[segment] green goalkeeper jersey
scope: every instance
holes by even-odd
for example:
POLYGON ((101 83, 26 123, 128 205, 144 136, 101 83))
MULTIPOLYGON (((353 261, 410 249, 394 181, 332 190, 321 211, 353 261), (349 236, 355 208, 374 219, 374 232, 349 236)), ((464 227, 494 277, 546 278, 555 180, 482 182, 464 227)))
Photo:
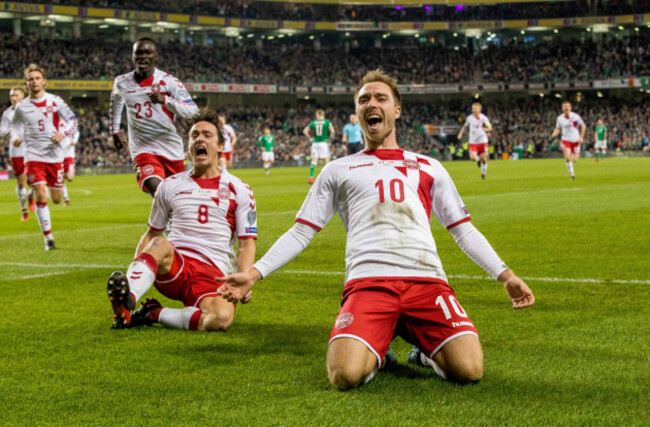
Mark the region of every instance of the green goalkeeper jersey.
POLYGON ((605 126, 596 126, 595 131, 596 129, 597 139, 598 141, 602 141, 605 140, 605 132, 607 131, 607 127, 605 126))
POLYGON ((330 134, 329 133, 329 129, 331 125, 330 121, 325 119, 321 120, 317 118, 310 123, 309 127, 313 132, 314 137, 313 142, 316 143, 328 142, 330 134))
POLYGON ((260 147, 263 151, 267 152, 271 152, 273 151, 274 143, 274 137, 271 133, 270 135, 262 135, 258 138, 257 143, 258 147, 260 147))

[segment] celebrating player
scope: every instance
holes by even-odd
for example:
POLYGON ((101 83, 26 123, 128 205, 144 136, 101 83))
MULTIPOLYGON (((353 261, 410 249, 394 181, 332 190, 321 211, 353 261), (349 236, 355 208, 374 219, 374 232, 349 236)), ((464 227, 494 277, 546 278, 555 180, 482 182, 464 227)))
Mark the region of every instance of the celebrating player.
POLYGON ((260 136, 257 141, 257 145, 261 148, 262 152, 262 160, 266 175, 270 175, 270 167, 274 161, 274 155, 273 151, 274 143, 274 136, 272 135, 268 126, 265 126, 263 135, 260 136))
POLYGON ((336 160, 323 169, 297 215, 294 227, 284 234, 258 262, 247 271, 227 276, 219 291, 229 301, 239 300, 247 295, 254 283, 269 275, 297 256, 338 211, 348 233, 346 253, 346 281, 339 313, 330 336, 327 365, 330 382, 342 388, 357 387, 369 381, 381 365, 394 334, 417 346, 425 360, 444 378, 459 382, 475 381, 483 376, 483 354, 476 329, 448 284, 429 225, 431 213, 451 232, 460 248, 475 262, 503 284, 516 309, 533 305, 534 297, 527 285, 504 264, 481 233, 474 227, 450 176, 439 162, 431 158, 398 149, 395 132, 395 120, 401 116, 401 98, 395 80, 377 69, 366 74, 355 92, 356 111, 363 129, 366 151, 336 160))
POLYGON ((120 133, 121 113, 126 105, 127 111, 129 149, 134 163, 138 171, 138 182, 142 190, 153 195, 164 178, 184 170, 184 157, 183 142, 174 124, 175 114, 187 119, 197 114, 198 108, 181 82, 173 76, 154 67, 159 58, 156 43, 150 38, 142 37, 135 42, 133 49, 132 60, 135 70, 116 78, 111 96, 111 130, 115 147, 119 151, 127 142, 120 133))
MULTIPOLYGON (((192 170, 169 177, 162 182, 155 195, 149 219, 149 228, 141 238, 136 250, 136 256, 125 274, 118 270, 109 277, 108 292, 114 312, 113 328, 124 328, 160 322, 166 326, 193 330, 224 331, 232 322, 235 309, 234 305, 217 296, 217 283, 214 278, 233 271, 245 271, 253 264, 255 253, 254 239, 258 236, 254 194, 250 187, 231 174, 219 171, 218 162, 223 146, 222 128, 216 113, 203 109, 190 123, 189 142, 189 153, 193 166, 192 170), (184 302, 185 309, 164 308, 154 299, 147 299, 136 312, 132 313, 137 301, 153 286, 164 296, 184 302), (172 217, 174 224, 166 239, 161 235, 172 217), (235 235, 238 239, 239 253, 234 267, 235 257, 234 249, 235 235)), ((249 292, 241 301, 247 303, 251 296, 249 292)))
POLYGON ((316 119, 303 129, 303 134, 312 140, 311 159, 308 184, 314 184, 314 172, 320 158, 324 159, 325 164, 328 164, 330 160, 330 151, 329 140, 335 133, 334 127, 329 120, 325 120, 325 112, 321 108, 315 111, 316 119), (310 133, 310 132, 313 132, 313 140, 310 133))
POLYGON ((599 158, 604 162, 606 157, 607 147, 607 128, 604 124, 603 119, 598 119, 595 129, 594 140, 595 161, 598 162, 599 158))
POLYGON ((219 161, 222 171, 225 171, 228 167, 232 167, 233 163, 233 149, 236 144, 238 139, 234 130, 232 126, 226 123, 226 116, 223 114, 219 114, 219 119, 222 125, 222 130, 224 138, 224 148, 223 152, 219 161))
MULTIPOLYGON (((68 182, 72 182, 75 176, 75 149, 79 139, 80 134, 78 130, 70 137, 65 139, 61 144, 64 148, 64 161, 63 165, 64 169, 64 177, 68 182)), ((64 183, 62 191, 65 205, 69 205, 70 203, 67 185, 64 183)))
POLYGON ((572 107, 570 101, 563 101, 562 106, 563 114, 559 115, 556 122, 556 126, 550 138, 556 138, 561 132, 561 141, 565 158, 565 165, 572 179, 575 179, 574 164, 578 159, 580 154, 580 146, 584 139, 584 135, 586 126, 582 118, 576 113, 571 111, 572 107))
POLYGON ((488 132, 492 132, 492 127, 488 117, 481 113, 482 107, 481 103, 476 102, 472 104, 472 115, 468 116, 465 123, 461 129, 457 136, 458 140, 462 138, 465 128, 469 127, 469 153, 471 161, 476 161, 481 170, 481 178, 485 180, 488 166, 488 132))
MULTIPOLYGON (((26 177, 24 163, 24 159, 25 145, 14 146, 12 143, 9 143, 9 152, 12 168, 17 181, 16 190, 16 194, 18 198, 21 210, 21 220, 26 222, 29 218, 28 209, 28 190, 26 184, 26 177)), ((25 97, 26 93, 24 87, 16 86, 10 90, 10 100, 12 105, 3 112, 2 119, 0 123, 0 138, 10 134, 11 124, 16 108, 17 104, 21 102, 25 97)), ((30 199, 29 208, 34 211, 33 198, 30 199)))
POLYGON ((356 114, 351 114, 349 117, 350 123, 346 124, 343 129, 343 135, 342 139, 344 143, 347 143, 347 147, 348 155, 356 153, 364 149, 364 145, 362 139, 363 134, 357 118, 356 114))

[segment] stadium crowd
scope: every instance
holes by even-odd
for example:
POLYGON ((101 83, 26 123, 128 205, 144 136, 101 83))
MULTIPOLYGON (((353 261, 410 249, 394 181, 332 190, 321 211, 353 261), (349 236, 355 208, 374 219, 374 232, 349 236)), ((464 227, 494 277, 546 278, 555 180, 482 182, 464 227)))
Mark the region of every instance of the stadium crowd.
MULTIPOLYGON (((312 41, 301 41, 297 37, 268 41, 260 49, 250 38, 237 41, 234 47, 228 47, 224 39, 210 47, 184 45, 173 42, 160 46, 160 67, 186 82, 241 83, 297 85, 355 84, 367 69, 382 68, 403 83, 440 83, 564 81, 650 75, 650 35, 644 31, 635 36, 623 38, 609 36, 597 41, 556 37, 551 41, 537 40, 527 43, 522 40, 501 40, 475 52, 468 47, 448 47, 420 43, 412 37, 386 41, 382 48, 375 47, 372 39, 323 45, 319 50, 314 49, 312 41)), ((50 39, 51 35, 26 34, 17 39, 10 31, 0 32, 0 76, 21 78, 20 72, 29 62, 37 62, 45 67, 50 78, 83 79, 110 79, 131 68, 130 60, 132 44, 128 42, 103 43, 91 35, 78 40, 50 39)))
MULTIPOLYGON (((265 125, 269 125, 276 139, 276 160, 304 164, 309 153, 309 143, 302 134, 303 128, 313 119, 315 107, 311 104, 302 104, 295 108, 251 106, 232 107, 224 111, 230 124, 234 126, 239 139, 233 154, 236 162, 257 160, 261 155, 256 143, 265 125)), ((495 156, 518 151, 528 155, 558 150, 558 143, 549 139, 561 107, 557 101, 530 97, 525 101, 508 104, 486 104, 483 109, 492 122, 494 130, 491 139, 495 156)), ((469 104, 453 101, 445 104, 438 103, 424 104, 406 102, 401 119, 397 123, 397 132, 400 145, 404 148, 443 159, 449 159, 450 148, 457 155, 462 152, 462 144, 455 142, 455 133, 443 137, 427 134, 425 125, 432 124, 437 125, 460 126, 469 112, 469 104)), ((593 142, 593 131, 597 119, 602 118, 609 131, 608 141, 610 149, 627 150, 649 149, 648 140, 650 133, 650 108, 647 103, 633 103, 616 100, 595 99, 576 104, 574 108, 586 121, 585 149, 589 148, 593 142)), ((110 137, 108 112, 106 108, 75 106, 73 102, 72 108, 76 111, 81 132, 76 157, 76 164, 80 167, 107 167, 132 165, 127 149, 116 152, 110 137)), ((333 140, 332 151, 334 157, 345 155, 345 145, 341 143, 341 132, 348 119, 350 107, 332 106, 326 107, 326 115, 335 126, 337 133, 333 140)), ((9 170, 8 146, 4 143, 4 149, 0 151, 0 170, 9 170)))
MULTIPOLYGON (((514 3, 468 6, 457 5, 395 6, 344 5, 301 3, 280 3, 246 0, 196 0, 192 1, 170 0, 131 0, 126 7, 121 0, 50 0, 45 3, 87 7, 94 7, 178 13, 251 19, 327 21, 439 21, 529 19, 601 15, 639 14, 650 12, 650 3, 646 1, 616 0, 587 0, 527 3, 523 5, 514 3)), ((27 0, 33 3, 43 3, 43 0, 27 0)))

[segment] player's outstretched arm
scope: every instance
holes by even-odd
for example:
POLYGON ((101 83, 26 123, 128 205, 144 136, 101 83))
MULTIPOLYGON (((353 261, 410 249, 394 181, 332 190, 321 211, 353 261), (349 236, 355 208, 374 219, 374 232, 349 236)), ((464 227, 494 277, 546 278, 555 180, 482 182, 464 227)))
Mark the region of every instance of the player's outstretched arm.
POLYGON ((534 304, 535 298, 531 290, 523 280, 516 276, 514 272, 510 269, 507 269, 499 275, 498 280, 503 284, 505 289, 513 303, 513 309, 519 309, 528 307, 534 304))
POLYGON ((144 233, 139 242, 135 252, 135 257, 144 251, 144 250, 153 238, 163 236, 163 231, 159 231, 151 228, 147 228, 149 229, 144 233))
POLYGON ((303 133, 307 138, 311 138, 310 132, 310 128, 311 127, 307 126, 303 129, 303 133))
POLYGON ((263 278, 260 272, 254 267, 250 267, 247 271, 235 273, 224 277, 216 278, 218 282, 225 282, 218 288, 217 292, 222 295, 223 298, 230 302, 242 301, 244 303, 251 299, 246 297, 251 295, 251 289, 255 283, 263 278))

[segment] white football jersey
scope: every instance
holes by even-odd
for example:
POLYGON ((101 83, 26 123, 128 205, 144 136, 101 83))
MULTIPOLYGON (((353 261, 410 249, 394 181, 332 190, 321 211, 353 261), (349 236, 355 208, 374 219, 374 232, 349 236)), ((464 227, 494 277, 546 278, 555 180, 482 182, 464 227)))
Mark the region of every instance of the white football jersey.
POLYGON ((224 153, 228 153, 232 151, 232 143, 231 145, 232 140, 235 136, 235 132, 232 126, 225 124, 223 128, 222 134, 224 138, 224 147, 223 151, 224 153))
POLYGON ((63 145, 64 158, 75 158, 75 154, 76 144, 78 143, 80 135, 78 128, 77 131, 70 137, 65 138, 61 143, 62 147, 63 145), (74 145, 71 143, 74 142, 74 145))
POLYGON ((561 140, 569 142, 579 142, 580 136, 580 127, 585 124, 582 119, 578 114, 574 112, 570 112, 568 119, 563 113, 558 117, 556 123, 556 128, 561 128, 561 140))
POLYGON ((138 83, 134 77, 134 71, 120 76, 115 79, 111 96, 111 134, 119 134, 122 111, 126 105, 127 116, 129 147, 132 158, 135 158, 138 154, 147 153, 165 157, 170 160, 181 160, 185 158, 182 138, 178 133, 174 122, 176 114, 186 119, 193 118, 198 112, 198 108, 189 93, 181 82, 173 76, 155 68, 154 74, 149 78, 138 83), (153 92, 159 92, 165 96, 165 104, 154 104, 149 101, 148 95, 153 92))
POLYGON ((63 148, 61 143, 52 142, 51 137, 57 132, 62 133, 65 139, 77 131, 77 119, 72 111, 60 97, 46 92, 43 98, 37 99, 27 98, 17 104, 10 128, 12 141, 21 137, 25 146, 25 162, 35 161, 49 163, 58 163, 63 162, 63 148))
POLYGON ((478 118, 473 114, 467 117, 466 121, 466 125, 469 126, 469 144, 477 144, 488 143, 488 137, 485 129, 491 129, 491 124, 489 120, 485 115, 481 113, 478 118))
POLYGON ((449 174, 438 161, 428 157, 399 149, 381 149, 372 151, 368 150, 336 160, 325 166, 316 180, 296 217, 296 222, 301 222, 319 230, 338 212, 347 231, 346 258, 346 282, 354 279, 390 277, 447 279, 437 252, 436 245, 430 229, 430 218, 431 212, 447 230, 471 219, 449 174))
POLYGON ((156 191, 148 223, 151 228, 158 231, 164 230, 171 221, 172 226, 167 238, 183 256, 188 256, 216 266, 226 275, 237 271, 234 244, 237 238, 257 238, 257 219, 255 199, 251 188, 238 178, 227 172, 223 172, 219 177, 212 179, 194 178, 189 170, 171 176, 163 181, 156 191))
MULTIPOLYGON (((11 125, 12 121, 15 111, 15 106, 11 106, 4 111, 2 117, 0 124, 0 137, 3 137, 11 133, 11 125)), ((9 147, 9 154, 11 158, 17 158, 24 157, 25 149, 25 144, 21 144, 20 146, 16 147, 13 145, 12 141, 8 141, 9 147)), ((18 131, 16 135, 22 135, 22 131, 18 131)))

